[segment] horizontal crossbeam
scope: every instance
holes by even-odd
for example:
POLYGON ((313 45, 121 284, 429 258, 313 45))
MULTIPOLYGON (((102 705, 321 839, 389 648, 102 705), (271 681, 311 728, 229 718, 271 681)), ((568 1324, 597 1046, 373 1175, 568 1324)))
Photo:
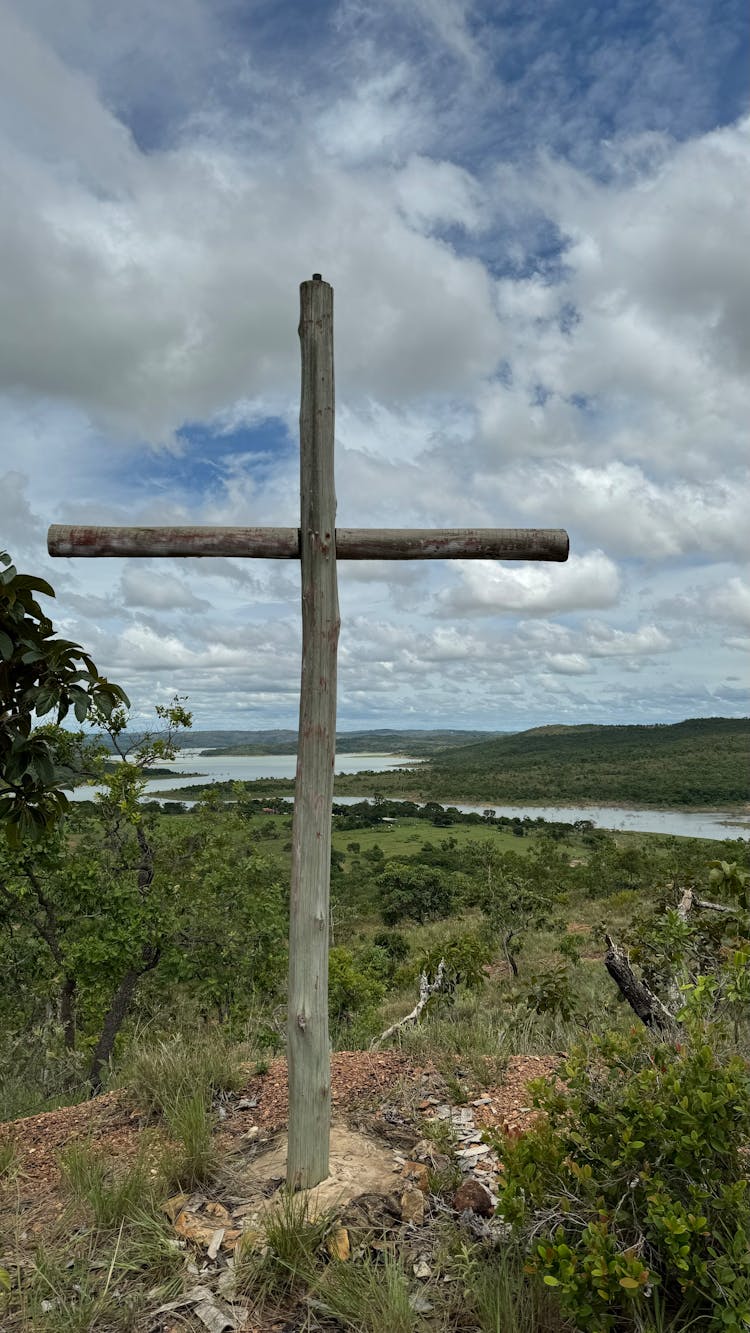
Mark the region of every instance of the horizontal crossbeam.
MULTIPOLYGON (((114 527, 53 525, 48 531, 48 549, 51 556, 100 557, 191 557, 221 556, 298 559, 300 554, 300 533, 298 528, 204 527, 114 527)), ((349 560, 481 559, 566 561, 570 543, 566 531, 557 529, 360 529, 336 528, 336 557, 349 560)))

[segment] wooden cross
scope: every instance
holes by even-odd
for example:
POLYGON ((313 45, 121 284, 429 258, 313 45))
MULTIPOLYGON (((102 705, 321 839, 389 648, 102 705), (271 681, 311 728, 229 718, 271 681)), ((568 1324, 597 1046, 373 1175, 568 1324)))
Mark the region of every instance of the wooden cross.
POLYGON ((48 548, 51 556, 140 557, 230 556, 300 559, 301 569, 303 646, 293 836, 290 916, 287 1050, 289 1089, 287 1181, 292 1188, 313 1186, 328 1175, 331 1096, 328 1024, 328 948, 331 815, 335 754, 337 652, 339 621, 336 559, 508 559, 565 561, 569 551, 568 535, 562 530, 453 529, 445 530, 371 530, 335 528, 334 441, 333 288, 317 274, 300 286, 301 396, 300 421, 301 516, 299 529, 277 528, 106 527, 54 526, 49 529, 48 548))

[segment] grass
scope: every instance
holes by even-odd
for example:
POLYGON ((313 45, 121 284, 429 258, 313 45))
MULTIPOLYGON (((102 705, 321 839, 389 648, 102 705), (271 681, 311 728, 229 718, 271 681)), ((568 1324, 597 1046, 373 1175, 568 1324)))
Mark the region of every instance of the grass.
POLYGON ((474 1316, 482 1333, 562 1333, 573 1328, 560 1316, 554 1296, 540 1284, 532 1282, 524 1272, 524 1256, 512 1243, 487 1253, 476 1247, 470 1250, 466 1248, 459 1252, 457 1264, 463 1301, 474 1316))
MULTIPOLYGON (((4 1333, 141 1333, 147 1311, 179 1294, 183 1285, 185 1255, 156 1206, 156 1183, 143 1158, 119 1172, 90 1144, 70 1145, 60 1162, 72 1204, 33 1255, 11 1269, 10 1284, 5 1298, 0 1297, 0 1326, 4 1333), (84 1215, 83 1223, 71 1228, 70 1208, 84 1215)), ((20 1234, 14 1247, 19 1254, 23 1252, 20 1234)))
POLYGON ((172 1103, 165 1107, 164 1118, 174 1146, 164 1151, 161 1162, 161 1171, 167 1187, 190 1190, 213 1179, 217 1173, 220 1163, 220 1157, 213 1139, 213 1115, 203 1092, 199 1091, 191 1094, 183 1093, 172 1103))
POLYGON ((409 1278, 401 1261, 387 1254, 378 1262, 368 1257, 356 1263, 333 1263, 328 1267, 313 1291, 311 1302, 313 1309, 335 1319, 338 1325, 353 1333, 410 1333, 418 1327, 424 1327, 423 1322, 415 1313, 411 1303, 409 1278))
POLYGON ((152 1203, 155 1185, 143 1157, 139 1157, 132 1165, 117 1172, 101 1152, 97 1151, 88 1143, 73 1143, 61 1155, 60 1163, 64 1181, 74 1204, 85 1207, 97 1228, 103 1231, 112 1231, 128 1221, 136 1212, 140 1213, 152 1203))
POLYGON ((188 1039, 181 1035, 133 1050, 119 1073, 118 1082, 129 1089, 135 1100, 150 1110, 166 1114, 180 1102, 200 1092, 208 1101, 222 1093, 239 1091, 243 1081, 241 1051, 218 1028, 207 1034, 194 1034, 188 1039))
POLYGON ((18 1154, 16 1146, 14 1142, 8 1140, 0 1145, 0 1182, 5 1182, 13 1179, 17 1172, 18 1168, 18 1154))
POLYGON ((312 1216, 307 1195, 290 1193, 287 1189, 281 1191, 277 1205, 270 1208, 262 1222, 265 1243, 258 1249, 256 1236, 245 1245, 241 1240, 235 1252, 235 1285, 237 1293, 250 1297, 260 1309, 272 1304, 279 1304, 314 1284, 324 1244, 331 1229, 332 1219, 328 1211, 312 1216))

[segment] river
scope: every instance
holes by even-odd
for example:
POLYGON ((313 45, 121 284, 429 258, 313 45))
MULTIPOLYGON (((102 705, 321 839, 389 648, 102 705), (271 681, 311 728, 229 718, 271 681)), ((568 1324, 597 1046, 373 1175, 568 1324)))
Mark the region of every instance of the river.
MULTIPOLYGON (((445 802, 462 811, 471 812, 492 808, 498 816, 514 818, 538 818, 569 823, 586 818, 603 829, 662 833, 715 840, 739 837, 750 840, 750 819, 720 811, 689 812, 609 806, 560 806, 504 805, 489 800, 481 804, 445 802)), ((171 763, 173 776, 149 779, 146 789, 148 795, 155 797, 166 790, 191 787, 210 781, 254 780, 262 778, 294 778, 296 766, 296 755, 238 756, 208 756, 197 750, 184 750, 171 763), (179 776, 181 772, 199 772, 201 776, 179 776)), ((337 756, 336 773, 353 773, 361 771, 389 772, 416 761, 406 756, 363 753, 337 756)), ((93 799, 97 788, 82 785, 69 795, 75 800, 93 799)), ((334 797, 341 803, 352 804, 367 797, 334 797)))

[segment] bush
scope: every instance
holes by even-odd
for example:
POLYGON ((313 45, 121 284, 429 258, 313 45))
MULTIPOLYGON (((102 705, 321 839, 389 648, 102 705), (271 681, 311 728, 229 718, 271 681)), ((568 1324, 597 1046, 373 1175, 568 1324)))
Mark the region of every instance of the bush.
POLYGON ((578 1049, 564 1067, 565 1088, 546 1081, 535 1086, 535 1101, 546 1117, 519 1142, 502 1144, 505 1171, 500 1210, 529 1240, 528 1266, 549 1286, 559 1288, 563 1306, 581 1330, 653 1329, 656 1304, 669 1318, 678 1313, 702 1329, 738 1333, 750 1323, 750 1215, 744 1154, 750 1131, 750 1081, 746 1062, 722 1049, 720 1032, 701 1023, 694 1013, 686 1015, 685 1042, 653 1038, 645 1028, 597 1040, 590 1049, 578 1049))
POLYGON ((385 989, 383 982, 375 973, 364 966, 348 948, 334 947, 329 952, 329 1017, 333 1024, 349 1023, 356 1015, 360 1015, 378 1004, 383 997, 385 989))
POLYGON ((375 881, 381 915, 385 925, 393 925, 402 920, 409 918, 419 923, 449 916, 454 908, 456 895, 453 882, 448 874, 438 867, 422 865, 414 861, 393 861, 375 881))

